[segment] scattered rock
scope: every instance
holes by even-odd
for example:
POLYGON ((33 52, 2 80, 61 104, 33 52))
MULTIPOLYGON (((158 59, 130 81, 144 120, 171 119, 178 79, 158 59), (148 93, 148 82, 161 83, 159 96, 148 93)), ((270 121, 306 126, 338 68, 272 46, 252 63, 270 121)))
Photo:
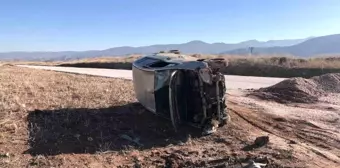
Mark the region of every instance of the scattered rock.
POLYGON ((262 137, 257 137, 254 142, 253 144, 245 146, 242 150, 246 151, 250 151, 256 148, 260 148, 260 147, 264 146, 269 143, 269 137, 267 136, 260 136, 262 137))
POLYGON ((287 122, 287 119, 286 119, 282 117, 281 117, 272 118, 276 121, 279 122, 287 122))
POLYGON ((10 154, 8 153, 4 153, 6 154, 0 154, 0 158, 6 158, 10 157, 10 154))
POLYGON ((298 143, 294 140, 290 140, 289 143, 290 144, 296 144, 298 143))
POLYGON ((252 160, 251 160, 247 163, 249 164, 244 167, 245 168, 261 168, 263 165, 263 167, 267 165, 267 164, 260 163, 256 163, 252 160))
POLYGON ((269 140, 269 137, 267 136, 260 136, 262 137, 257 137, 254 142, 254 145, 258 146, 256 147, 261 147, 267 144, 268 144, 269 140))
POLYGON ((328 110, 337 110, 333 107, 329 107, 325 108, 328 110))

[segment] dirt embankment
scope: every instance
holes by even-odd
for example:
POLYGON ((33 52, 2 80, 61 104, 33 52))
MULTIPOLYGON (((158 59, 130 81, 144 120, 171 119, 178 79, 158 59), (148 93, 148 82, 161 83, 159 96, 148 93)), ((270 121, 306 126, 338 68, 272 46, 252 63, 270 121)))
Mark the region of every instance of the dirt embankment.
POLYGON ((323 75, 314 77, 307 79, 299 77, 300 78, 291 78, 283 81, 275 85, 266 88, 262 88, 252 93, 251 94, 264 99, 273 100, 282 103, 296 102, 297 103, 313 103, 318 101, 320 97, 335 93, 340 93, 340 73, 330 73, 323 75))

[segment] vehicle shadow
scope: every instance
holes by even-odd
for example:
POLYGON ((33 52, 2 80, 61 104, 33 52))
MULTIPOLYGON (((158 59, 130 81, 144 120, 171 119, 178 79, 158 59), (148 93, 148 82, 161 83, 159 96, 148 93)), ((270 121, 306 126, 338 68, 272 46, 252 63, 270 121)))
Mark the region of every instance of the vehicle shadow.
POLYGON ((185 143, 190 136, 195 137, 200 136, 200 129, 184 126, 177 132, 174 131, 170 121, 156 116, 144 108, 138 103, 130 103, 120 106, 116 106, 108 108, 96 109, 90 109, 82 108, 74 109, 42 110, 37 110, 30 112, 28 116, 29 148, 25 153, 33 155, 53 155, 69 153, 91 153, 111 151, 117 151, 131 148, 144 149, 148 149, 154 147, 161 147, 173 144, 185 143))

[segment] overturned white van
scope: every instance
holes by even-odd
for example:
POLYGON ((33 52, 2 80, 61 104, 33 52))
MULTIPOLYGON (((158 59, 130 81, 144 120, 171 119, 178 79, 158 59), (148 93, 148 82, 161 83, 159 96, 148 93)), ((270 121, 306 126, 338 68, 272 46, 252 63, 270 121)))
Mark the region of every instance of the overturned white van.
POLYGON ((132 67, 133 73, 133 80, 136 96, 139 102, 146 108, 157 115, 170 119, 176 131, 183 124, 188 124, 203 129, 203 134, 210 134, 216 131, 218 127, 225 125, 229 118, 225 100, 226 100, 225 93, 226 91, 224 75, 219 72, 220 68, 227 66, 227 62, 223 59, 197 59, 193 57, 187 57, 180 54, 173 54, 159 53, 157 54, 144 56, 134 62, 132 67))

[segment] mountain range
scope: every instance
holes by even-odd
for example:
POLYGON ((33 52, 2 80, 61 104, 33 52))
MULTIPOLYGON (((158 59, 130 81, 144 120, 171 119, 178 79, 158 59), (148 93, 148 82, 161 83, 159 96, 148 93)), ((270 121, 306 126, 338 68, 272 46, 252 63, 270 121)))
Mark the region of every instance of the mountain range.
MULTIPOLYGON (((266 47, 262 47, 256 48, 255 46, 252 50, 252 54, 256 55, 260 55, 267 54, 265 55, 276 54, 286 54, 296 56, 304 57, 308 57, 322 55, 329 55, 340 54, 340 34, 333 34, 335 35, 330 35, 317 37, 309 39, 303 42, 290 46, 284 46, 266 47)), ((249 48, 242 48, 233 50, 223 52, 223 54, 229 54, 242 55, 249 54, 250 52, 249 48)))
POLYGON ((136 47, 127 46, 111 48, 103 50, 75 51, 45 52, 6 52, 0 53, 0 60, 37 60, 41 61, 54 60, 69 60, 93 57, 108 56, 123 56, 133 54, 149 54, 161 51, 167 51, 173 49, 179 50, 183 53, 188 53, 192 54, 196 53, 205 54, 237 54, 241 55, 245 54, 249 54, 249 47, 253 47, 253 54, 288 54, 306 57, 321 54, 333 54, 340 53, 340 34, 334 34, 336 35, 331 35, 319 37, 313 37, 302 39, 275 40, 265 41, 250 40, 238 43, 207 43, 202 41, 196 40, 180 44, 164 44, 136 47))

